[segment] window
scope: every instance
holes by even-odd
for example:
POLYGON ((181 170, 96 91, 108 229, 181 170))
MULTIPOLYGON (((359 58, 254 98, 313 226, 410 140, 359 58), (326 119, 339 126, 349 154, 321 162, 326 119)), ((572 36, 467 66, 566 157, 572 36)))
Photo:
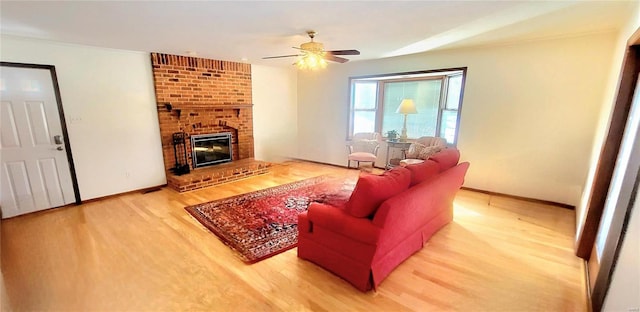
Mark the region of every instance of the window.
POLYGON ((361 77, 351 78, 351 96, 349 126, 349 139, 354 133, 363 132, 378 132, 384 135, 391 130, 402 131, 405 115, 396 112, 398 106, 403 99, 413 99, 417 113, 406 115, 407 133, 408 138, 417 138, 423 136, 437 136, 445 138, 449 144, 455 145, 457 139, 458 125, 466 68, 396 74, 371 77, 361 77))
POLYGON ((366 82, 359 82, 353 85, 353 97, 352 101, 353 105, 353 110, 352 117, 354 120, 354 124, 353 133, 364 132, 375 132, 375 127, 377 104, 377 83, 368 81, 366 82))

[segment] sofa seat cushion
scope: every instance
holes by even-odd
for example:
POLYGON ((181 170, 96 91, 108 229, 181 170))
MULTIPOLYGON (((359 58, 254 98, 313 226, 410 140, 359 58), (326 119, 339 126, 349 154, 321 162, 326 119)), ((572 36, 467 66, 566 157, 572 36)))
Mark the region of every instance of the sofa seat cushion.
POLYGON ((440 172, 453 167, 458 164, 460 157, 460 153, 458 149, 452 148, 446 148, 435 154, 429 158, 439 164, 440 172))
POLYGON ((349 155, 348 159, 353 161, 370 162, 375 162, 377 157, 373 154, 372 153, 360 152, 356 152, 349 155))
POLYGON ((440 172, 440 166, 435 161, 431 160, 426 160, 418 163, 412 164, 405 166, 411 173, 411 179, 410 186, 413 186, 422 182, 436 175, 440 172))
POLYGON ((397 167, 388 171, 381 175, 366 174, 366 173, 361 174, 353 192, 345 207, 345 211, 352 216, 360 218, 368 217, 373 215, 382 202, 391 197, 407 189, 411 181, 411 171, 402 167, 397 167))

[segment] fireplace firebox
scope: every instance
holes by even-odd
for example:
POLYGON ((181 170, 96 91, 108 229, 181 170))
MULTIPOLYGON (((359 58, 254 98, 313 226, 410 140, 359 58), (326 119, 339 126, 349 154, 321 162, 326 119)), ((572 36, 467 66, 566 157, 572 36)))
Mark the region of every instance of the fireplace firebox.
POLYGON ((195 135, 191 136, 191 142, 193 162, 193 167, 198 168, 232 161, 232 138, 231 133, 219 133, 217 134, 211 134, 195 135))

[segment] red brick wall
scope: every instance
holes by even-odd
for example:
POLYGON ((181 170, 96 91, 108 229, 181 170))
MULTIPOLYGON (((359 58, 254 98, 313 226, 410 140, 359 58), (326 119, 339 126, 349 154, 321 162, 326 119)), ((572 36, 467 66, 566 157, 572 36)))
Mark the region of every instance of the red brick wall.
POLYGON ((251 66, 247 64, 157 53, 151 53, 155 89, 165 167, 168 171, 175 166, 175 160, 171 134, 184 131, 187 135, 185 142, 188 161, 192 169, 190 142, 190 135, 228 132, 232 133, 233 159, 236 160, 254 157, 254 147, 252 113, 251 66))

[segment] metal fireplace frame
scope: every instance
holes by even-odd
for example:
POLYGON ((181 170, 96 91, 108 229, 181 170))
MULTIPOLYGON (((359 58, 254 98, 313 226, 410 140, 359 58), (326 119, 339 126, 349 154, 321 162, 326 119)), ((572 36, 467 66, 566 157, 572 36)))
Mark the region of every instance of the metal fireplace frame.
POLYGON ((192 163, 194 169, 214 165, 220 163, 230 162, 233 161, 233 153, 232 138, 232 134, 228 132, 224 133, 217 133, 196 135, 192 135, 191 138, 192 163), (228 159, 224 159, 206 162, 200 163, 197 162, 196 151, 196 143, 204 141, 217 140, 222 138, 226 138, 228 142, 229 157, 228 159))

